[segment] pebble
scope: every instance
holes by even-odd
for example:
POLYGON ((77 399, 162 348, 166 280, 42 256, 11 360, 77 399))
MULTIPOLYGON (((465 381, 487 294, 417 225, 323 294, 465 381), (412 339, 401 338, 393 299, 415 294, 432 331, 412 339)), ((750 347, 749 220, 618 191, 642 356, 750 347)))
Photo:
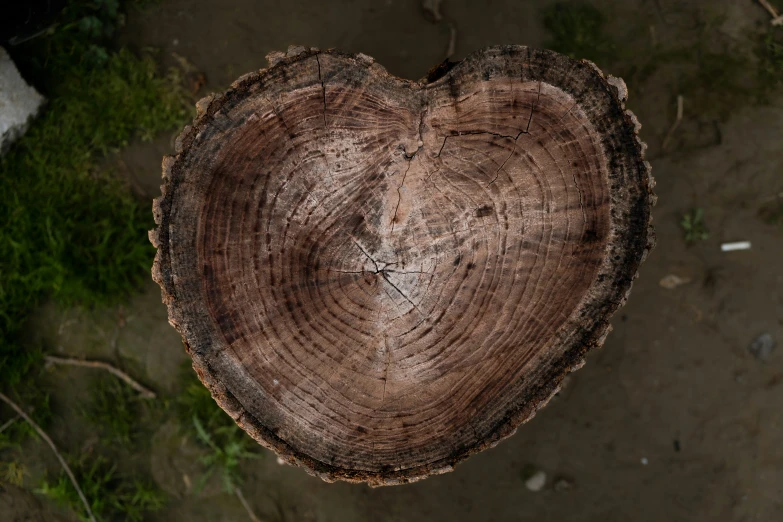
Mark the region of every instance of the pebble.
POLYGON ((546 483, 546 472, 540 471, 535 472, 532 476, 525 481, 525 486, 531 491, 536 492, 541 491, 544 487, 546 483))
POLYGON ((674 274, 669 274, 661 279, 658 284, 663 288, 671 290, 691 282, 691 279, 687 277, 681 277, 674 274))
POLYGON ((757 359, 763 361, 767 361, 776 347, 777 344, 774 338, 768 333, 764 333, 756 338, 750 345, 749 348, 750 353, 757 359))
POLYGON ((562 477, 557 479, 554 483, 553 487, 554 491, 558 492, 562 492, 567 491, 573 488, 573 482, 566 478, 562 477))

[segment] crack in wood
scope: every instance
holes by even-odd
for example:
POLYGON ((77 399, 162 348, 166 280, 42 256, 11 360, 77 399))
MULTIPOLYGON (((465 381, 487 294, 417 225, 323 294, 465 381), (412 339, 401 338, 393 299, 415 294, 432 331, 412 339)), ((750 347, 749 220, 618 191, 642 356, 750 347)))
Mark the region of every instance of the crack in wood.
POLYGON ((401 201, 402 196, 401 195, 401 190, 412 164, 412 160, 408 160, 408 167, 407 167, 400 184, 397 188, 398 200, 397 204, 395 208, 394 216, 392 218, 391 223, 391 233, 395 232, 394 231, 394 227, 396 222, 397 215, 401 201))
POLYGON ((492 185, 496 181, 498 177, 500 172, 508 161, 513 155, 516 151, 517 141, 521 135, 529 133, 529 129, 532 122, 533 114, 534 113, 536 104, 540 102, 541 88, 541 82, 538 82, 538 94, 537 98, 535 102, 531 102, 531 109, 527 126, 525 131, 520 131, 514 139, 514 144, 511 152, 498 169, 495 174, 493 179, 487 185, 492 185))
POLYGON ((322 88, 323 110, 323 118, 324 128, 328 127, 327 126, 326 114, 327 106, 325 88, 325 84, 322 77, 321 67, 319 55, 317 52, 315 55, 318 67, 318 77, 322 88))

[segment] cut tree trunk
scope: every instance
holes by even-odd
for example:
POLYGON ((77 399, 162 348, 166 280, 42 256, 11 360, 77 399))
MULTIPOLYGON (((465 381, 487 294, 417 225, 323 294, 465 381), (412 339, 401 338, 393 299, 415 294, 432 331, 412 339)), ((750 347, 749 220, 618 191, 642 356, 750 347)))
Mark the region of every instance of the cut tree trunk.
POLYGON ((650 219, 653 183, 634 115, 623 109, 627 91, 621 79, 606 77, 591 63, 521 46, 502 46, 476 52, 458 64, 445 64, 417 83, 395 78, 369 57, 298 47, 270 55, 270 68, 241 77, 227 92, 201 100, 195 122, 180 135, 175 156, 163 159, 164 191, 153 207, 158 227, 150 236, 158 250, 152 274, 162 288, 171 323, 181 332, 198 374, 223 409, 258 442, 319 477, 382 485, 408 482, 453 469, 454 464, 508 437, 556 393, 564 376, 582 365, 587 351, 603 343, 611 315, 625 302, 640 263, 654 243, 650 219))

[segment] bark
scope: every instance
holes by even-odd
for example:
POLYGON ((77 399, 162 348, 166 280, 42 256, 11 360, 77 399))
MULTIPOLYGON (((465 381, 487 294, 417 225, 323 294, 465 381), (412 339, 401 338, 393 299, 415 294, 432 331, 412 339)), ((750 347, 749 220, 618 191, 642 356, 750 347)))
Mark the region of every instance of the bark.
POLYGON ((181 332, 198 373, 219 404, 251 435, 282 458, 326 480, 365 481, 372 485, 401 484, 451 470, 456 463, 512 434, 556 393, 564 376, 583 365, 587 351, 603 344, 612 314, 625 302, 637 269, 654 242, 650 221, 653 183, 634 115, 623 109, 627 93, 622 80, 604 76, 592 63, 520 46, 486 48, 415 83, 393 77, 367 56, 297 47, 270 56, 270 68, 241 77, 227 92, 200 101, 196 121, 181 133, 174 156, 163 159, 163 195, 154 202, 157 229, 149 234, 158 251, 152 274, 161 287, 171 323, 181 332))

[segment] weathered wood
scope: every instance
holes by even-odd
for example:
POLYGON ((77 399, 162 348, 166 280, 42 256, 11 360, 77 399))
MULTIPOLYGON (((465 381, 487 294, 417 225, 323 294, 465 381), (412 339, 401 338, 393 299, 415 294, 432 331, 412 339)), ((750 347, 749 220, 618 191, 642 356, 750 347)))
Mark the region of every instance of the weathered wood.
POLYGON ((418 83, 394 78, 368 56, 301 48, 270 55, 270 68, 242 77, 226 92, 200 101, 196 120, 179 137, 176 156, 165 158, 163 194, 153 205, 158 228, 149 234, 158 251, 152 274, 162 289, 171 323, 181 332, 198 373, 219 404, 261 444, 325 480, 364 481, 374 485, 403 483, 451 470, 454 464, 508 437, 556 392, 564 375, 580 367, 589 348, 600 346, 609 330, 609 317, 624 303, 640 264, 653 243, 650 215, 653 183, 634 115, 624 109, 626 90, 622 80, 605 76, 592 64, 524 46, 486 48, 418 83))

